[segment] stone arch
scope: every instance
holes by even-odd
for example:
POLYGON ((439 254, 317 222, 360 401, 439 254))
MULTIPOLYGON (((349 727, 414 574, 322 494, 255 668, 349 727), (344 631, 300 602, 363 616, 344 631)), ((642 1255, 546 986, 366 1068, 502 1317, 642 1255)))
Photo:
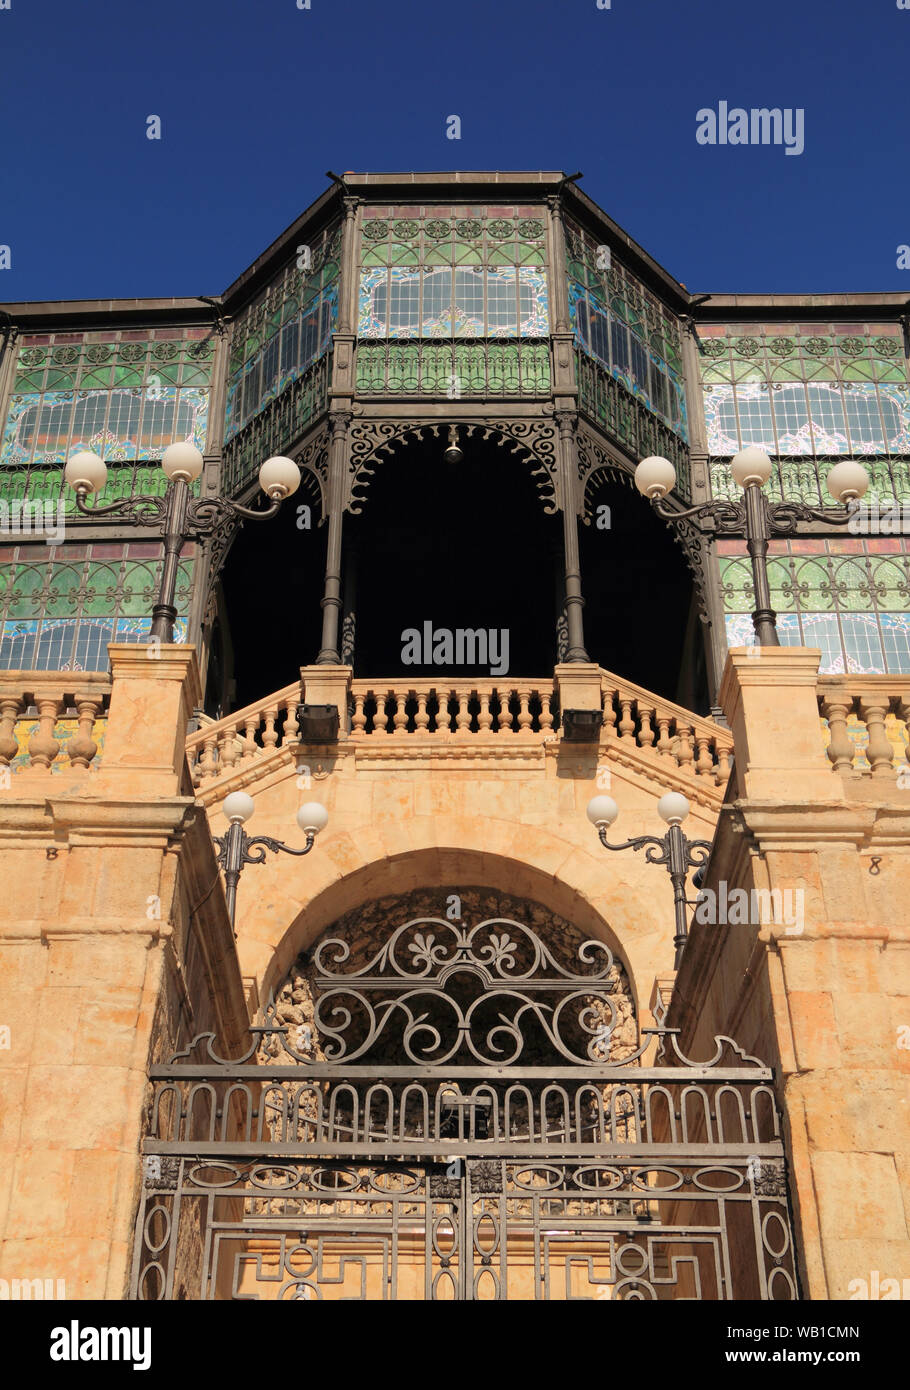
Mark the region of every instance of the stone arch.
MULTIPOLYGON (((329 865, 303 909, 298 906, 304 895, 299 889, 286 899, 285 927, 272 935, 267 960, 261 935, 254 946, 263 967, 259 976, 259 999, 264 1001, 279 990, 301 951, 313 946, 331 924, 376 898, 394 898, 417 889, 441 889, 464 883, 524 898, 572 924, 583 938, 602 941, 626 973, 635 1016, 642 1021, 655 973, 672 963, 671 935, 665 910, 655 904, 653 929, 645 939, 630 937, 605 909, 613 866, 605 860, 599 867, 591 854, 592 873, 569 844, 534 827, 522 827, 523 838, 539 860, 561 866, 558 874, 516 855, 511 845, 502 844, 502 824, 478 819, 476 844, 458 846, 441 834, 441 842, 386 855, 378 845, 354 849, 354 837, 347 837, 339 852, 347 871, 333 874, 329 865), (654 936, 663 948, 654 959, 654 936)), ((240 930, 241 957, 252 965, 250 945, 240 930)), ((630 912, 626 899, 617 904, 621 920, 630 912)), ((364 831, 363 840, 379 839, 377 832, 364 831)), ((641 920, 641 902, 635 904, 635 916, 641 920)), ((426 827, 434 840, 432 820, 426 827)), ((419 830, 411 838, 420 840, 419 830)))
POLYGON ((459 885, 457 893, 443 888, 420 888, 390 896, 376 897, 346 912, 299 953, 274 996, 275 1018, 290 1034, 273 1034, 262 1047, 262 1057, 284 1065, 295 1059, 287 1044, 318 1062, 332 1061, 332 1047, 379 1053, 385 1064, 406 1065, 413 1061, 436 1062, 434 1054, 458 1049, 460 1062, 472 1066, 477 1059, 453 1024, 452 1002, 460 992, 473 1006, 468 1013, 475 1047, 491 1062, 518 1044, 522 1065, 566 1065, 555 1039, 581 1061, 592 1047, 615 1062, 634 1055, 639 1043, 637 1020, 626 968, 597 937, 595 947, 576 924, 531 899, 484 887, 459 885), (546 980, 551 993, 536 998, 540 1008, 518 1008, 516 1026, 523 1033, 520 1045, 507 1038, 508 1016, 522 992, 524 979, 546 980), (339 1020, 338 1000, 323 1000, 319 973, 327 971, 351 984, 351 991, 342 990, 349 1016, 339 1020), (381 980, 399 989, 405 980, 406 998, 385 1016, 381 980), (566 1000, 568 1008, 556 1007, 575 985, 558 986, 569 977, 592 980, 592 993, 566 1000), (403 1036, 404 1016, 418 1014, 423 1026, 410 1044, 403 1036), (365 974, 375 983, 368 991, 371 1013, 358 989, 365 974), (415 991, 412 1009, 407 1009, 410 990, 415 991), (479 979, 487 975, 485 996, 479 979))

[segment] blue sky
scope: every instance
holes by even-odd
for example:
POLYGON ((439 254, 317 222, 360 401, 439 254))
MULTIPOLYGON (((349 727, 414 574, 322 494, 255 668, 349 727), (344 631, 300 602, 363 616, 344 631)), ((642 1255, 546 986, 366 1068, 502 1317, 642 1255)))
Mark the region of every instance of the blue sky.
POLYGON ((585 191, 692 291, 910 291, 910 270, 897 269, 897 246, 910 242, 910 111, 907 101, 910 13, 892 0, 687 0, 612 0, 611 10, 598 10, 595 0, 381 0, 310 0, 310 10, 297 10, 297 0, 14 0, 0 15, 0 244, 11 247, 12 269, 0 271, 0 300, 218 294, 326 187, 325 170, 581 169, 585 191), (806 152, 793 158, 782 147, 702 146, 695 141, 696 111, 726 100, 730 105, 803 108, 806 152), (446 140, 446 116, 462 118, 462 140, 446 140), (147 116, 161 116, 162 140, 146 139, 147 116))

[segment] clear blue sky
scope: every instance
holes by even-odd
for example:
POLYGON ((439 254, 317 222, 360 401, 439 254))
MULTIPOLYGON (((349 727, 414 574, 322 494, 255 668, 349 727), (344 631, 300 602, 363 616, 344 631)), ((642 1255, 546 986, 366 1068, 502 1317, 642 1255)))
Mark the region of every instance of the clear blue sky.
POLYGON ((586 192, 692 291, 910 290, 910 272, 896 267, 896 247, 910 241, 910 12, 886 0, 615 0, 606 12, 590 0, 312 0, 308 12, 291 0, 15 0, 0 14, 0 243, 11 246, 12 270, 0 270, 0 300, 218 294, 325 188, 325 170, 582 169, 586 192), (804 108, 806 152, 795 158, 779 147, 700 146, 695 139, 697 109, 736 105, 804 108), (445 117, 461 116, 462 140, 445 139, 445 117), (162 140, 146 139, 148 115, 162 117, 162 140))

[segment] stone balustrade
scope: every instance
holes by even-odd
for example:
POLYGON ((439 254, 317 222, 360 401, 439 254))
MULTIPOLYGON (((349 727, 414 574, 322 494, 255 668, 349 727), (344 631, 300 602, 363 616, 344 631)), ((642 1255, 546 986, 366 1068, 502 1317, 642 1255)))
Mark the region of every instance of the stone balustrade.
POLYGON ((62 771, 66 769, 87 770, 99 752, 99 722, 106 719, 111 693, 111 679, 107 673, 61 671, 57 672, 8 671, 0 679, 0 768, 8 766, 14 773, 62 771))
POLYGON ((910 720, 910 676, 849 674, 819 677, 818 698, 827 756, 834 771, 844 775, 896 780, 910 788, 910 762, 908 758, 908 724, 910 720))
POLYGON ((374 734, 398 736, 427 733, 441 735, 480 734, 531 734, 545 737, 558 723, 557 701, 553 678, 507 682, 479 681, 440 681, 412 683, 357 680, 352 682, 351 737, 357 739, 374 734))
POLYGON ((602 677, 603 712, 606 737, 647 749, 690 775, 710 777, 719 785, 726 782, 732 765, 733 739, 731 732, 711 720, 702 718, 604 670, 602 677))
POLYGON ((218 721, 209 721, 186 740, 187 755, 194 785, 228 773, 263 756, 276 747, 297 741, 297 708, 304 697, 302 684, 299 680, 285 688, 218 721))

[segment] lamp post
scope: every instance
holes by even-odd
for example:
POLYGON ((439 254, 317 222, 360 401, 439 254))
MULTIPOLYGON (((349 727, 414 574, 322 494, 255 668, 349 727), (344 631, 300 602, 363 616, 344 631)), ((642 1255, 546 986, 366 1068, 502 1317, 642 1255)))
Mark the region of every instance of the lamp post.
POLYGON ((275 515, 282 501, 299 487, 300 471, 292 460, 276 456, 265 461, 259 471, 260 486, 272 502, 265 510, 253 510, 223 497, 192 498, 188 486, 201 474, 204 461, 201 452, 188 442, 177 442, 165 449, 161 465, 169 480, 164 498, 137 496, 102 506, 87 504, 86 497, 101 490, 105 484, 108 469, 101 458, 85 450, 75 454, 65 463, 64 480, 75 490, 77 510, 85 516, 117 515, 131 525, 160 526, 164 544, 164 559, 157 601, 152 610, 151 636, 165 643, 172 643, 177 610, 174 602, 180 552, 186 540, 210 538, 231 516, 263 521, 275 515))
POLYGON ((845 505, 842 513, 813 508, 800 502, 769 502, 762 490, 771 473, 772 459, 762 450, 751 445, 730 461, 734 480, 744 491, 743 501, 714 500, 676 512, 661 500, 675 486, 676 472, 669 460, 655 455, 642 460, 635 470, 635 481, 639 491, 650 500, 655 511, 664 519, 677 524, 693 517, 712 517, 718 534, 744 534, 751 559, 756 607, 752 615, 759 646, 780 646, 775 613, 771 606, 767 566, 768 542, 774 536, 793 535, 800 521, 818 520, 841 526, 848 522, 859 500, 867 490, 869 479, 865 469, 855 461, 846 460, 834 466, 827 475, 826 485, 834 500, 845 505))
POLYGON ((609 850, 641 849, 647 846, 645 856, 647 862, 666 866, 673 884, 675 917, 675 949, 674 970, 679 968, 687 936, 686 881, 688 870, 706 864, 711 847, 711 841, 688 839, 680 825, 691 809, 688 801, 681 793, 669 792, 658 801, 658 814, 669 826, 668 832, 662 837, 644 835, 633 838, 620 845, 612 844, 607 839, 607 831, 619 814, 617 803, 608 796, 596 796, 587 805, 587 816, 597 829, 602 844, 609 850))
POLYGON ((264 863, 266 849, 284 852, 297 856, 307 855, 313 847, 316 837, 328 822, 328 813, 320 803, 312 802, 301 806, 296 815, 297 824, 306 836, 306 845, 300 849, 295 849, 281 841, 267 836, 249 837, 244 829, 244 824, 252 815, 255 808, 253 800, 247 793, 237 791, 228 795, 223 802, 222 810, 229 823, 228 832, 223 836, 213 837, 218 850, 217 863, 224 870, 226 899, 230 921, 234 924, 237 888, 243 865, 250 863, 264 863))

